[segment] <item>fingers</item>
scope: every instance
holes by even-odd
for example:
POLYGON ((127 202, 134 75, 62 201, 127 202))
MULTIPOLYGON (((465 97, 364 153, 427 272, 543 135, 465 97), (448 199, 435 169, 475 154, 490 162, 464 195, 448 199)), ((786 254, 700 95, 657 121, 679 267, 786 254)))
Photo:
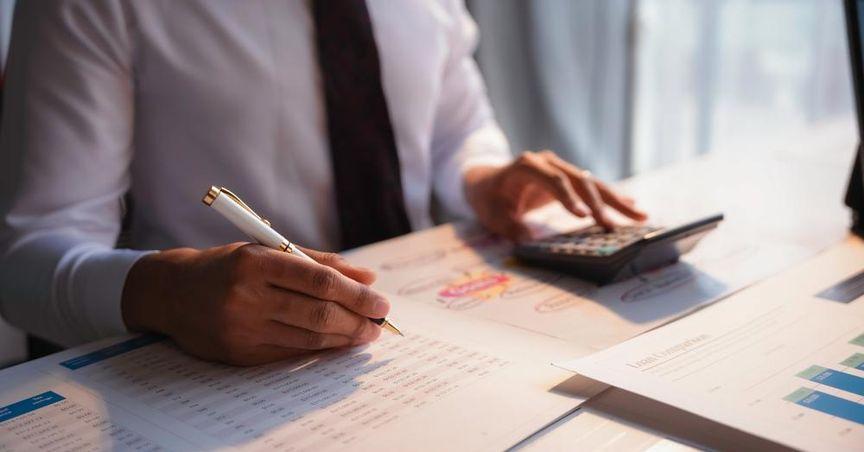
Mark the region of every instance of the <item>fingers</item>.
POLYGON ((264 279, 274 286, 304 294, 322 300, 332 301, 361 316, 372 318, 384 318, 390 310, 390 303, 382 296, 368 286, 352 279, 344 275, 332 267, 301 259, 273 250, 267 250, 265 258, 269 263, 259 266, 264 268, 264 279))
POLYGON ((647 214, 643 211, 635 206, 635 202, 632 198, 618 194, 603 183, 595 180, 595 183, 603 200, 609 205, 628 217, 635 220, 640 221, 647 219, 647 214))
POLYGON ((531 231, 520 219, 504 216, 492 223, 486 225, 492 232, 514 242, 521 242, 529 240, 532 238, 531 231))
POLYGON ((321 333, 283 324, 275 321, 265 322, 262 326, 262 332, 263 344, 276 346, 285 348, 305 350, 321 350, 331 348, 351 346, 366 342, 355 338, 334 334, 321 333))
MULTIPOLYGON (((607 229, 615 226, 614 222, 609 218, 605 210, 607 205, 620 212, 629 218, 640 221, 644 220, 648 217, 644 212, 636 207, 632 199, 618 194, 605 184, 597 180, 587 171, 582 170, 562 159, 549 150, 537 153, 526 152, 518 159, 516 164, 534 180, 538 182, 570 211, 578 216, 585 216, 588 212, 581 206, 580 199, 587 206, 596 222, 607 229)), ((518 232, 518 226, 510 226, 514 233, 518 232)))
POLYGON ((183 286, 183 290, 168 294, 174 303, 171 328, 166 331, 184 350, 201 357, 233 364, 248 365, 283 359, 305 351, 354 345, 372 341, 380 335, 380 328, 366 317, 383 318, 389 309, 388 301, 367 286, 344 275, 332 267, 258 245, 239 243, 202 251, 182 252, 176 256, 170 251, 164 255, 175 260, 167 270, 156 273, 157 278, 169 273, 182 273, 181 282, 170 287, 183 286), (175 272, 180 264, 188 266, 182 271, 175 272))
POLYGON ((330 348, 354 346, 370 342, 366 340, 331 334, 325 334, 284 325, 274 321, 270 321, 260 326, 261 341, 255 345, 241 346, 229 346, 214 358, 235 365, 247 366, 263 364, 286 359, 307 353, 330 348))
POLYGON ((592 215, 598 224, 607 228, 611 228, 615 225, 607 216, 605 212, 606 205, 590 172, 582 170, 564 161, 550 151, 545 151, 541 153, 551 165, 558 169, 567 175, 575 190, 591 211, 592 215))
POLYGON ((300 247, 301 250, 319 263, 334 268, 346 276, 354 280, 363 284, 370 285, 375 281, 376 277, 375 273, 370 269, 364 267, 354 266, 337 253, 326 252, 300 247))
POLYGON ((528 240, 532 237, 530 229, 524 223, 518 214, 512 212, 508 214, 504 213, 494 215, 480 219, 484 227, 490 232, 507 239, 516 242, 520 242, 528 240))
POLYGON ((588 212, 583 208, 575 191, 569 180, 568 175, 551 164, 543 155, 527 152, 521 155, 516 163, 517 169, 522 171, 534 181, 539 183, 544 187, 569 211, 575 215, 581 217, 586 216, 588 212))
POLYGON ((335 334, 357 339, 366 342, 373 341, 379 337, 381 328, 365 317, 360 316, 337 303, 315 299, 310 297, 276 288, 272 288, 272 295, 268 297, 272 303, 272 319, 281 323, 320 333, 335 334))

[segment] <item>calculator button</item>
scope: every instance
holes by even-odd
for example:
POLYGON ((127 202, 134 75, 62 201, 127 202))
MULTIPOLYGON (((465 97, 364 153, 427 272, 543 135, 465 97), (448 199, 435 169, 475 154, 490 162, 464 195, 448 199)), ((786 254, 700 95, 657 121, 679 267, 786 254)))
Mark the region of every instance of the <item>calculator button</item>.
POLYGON ((638 241, 647 233, 657 230, 656 228, 641 226, 627 226, 618 228, 613 231, 606 231, 597 225, 587 229, 565 233, 540 240, 531 245, 536 251, 553 254, 564 255, 595 256, 609 256, 638 241))
POLYGON ((619 248, 615 246, 604 246, 597 249, 597 253, 602 256, 607 256, 615 253, 619 248))

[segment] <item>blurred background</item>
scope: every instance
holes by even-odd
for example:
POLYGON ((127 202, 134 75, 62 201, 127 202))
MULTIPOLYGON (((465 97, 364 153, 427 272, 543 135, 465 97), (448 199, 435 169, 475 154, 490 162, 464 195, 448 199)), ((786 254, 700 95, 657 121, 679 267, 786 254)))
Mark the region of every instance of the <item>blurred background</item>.
POLYGON ((722 152, 756 140, 770 147, 795 131, 829 122, 847 122, 854 133, 854 116, 841 0, 467 0, 482 33, 477 55, 499 118, 515 149, 552 148, 605 178, 618 179, 709 152, 722 152))
MULTIPOLYGON (((856 134, 841 0, 466 0, 482 32, 477 57, 500 121, 515 150, 551 148, 601 177, 614 180, 709 153, 777 148, 794 132, 836 123, 856 134)), ((0 365, 24 358, 24 338, 0 322, 0 365)), ((5 60, 14 0, 0 0, 0 64, 5 60)))

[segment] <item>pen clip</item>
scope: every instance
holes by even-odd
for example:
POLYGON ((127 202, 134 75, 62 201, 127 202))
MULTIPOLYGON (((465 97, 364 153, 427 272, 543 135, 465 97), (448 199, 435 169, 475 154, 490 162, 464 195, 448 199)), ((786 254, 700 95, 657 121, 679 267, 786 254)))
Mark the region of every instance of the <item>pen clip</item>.
POLYGON ((271 223, 266 219, 262 217, 258 214, 237 195, 230 190, 224 187, 218 187, 212 186, 204 199, 205 204, 210 205, 220 193, 223 193, 234 201, 247 211, 257 218, 269 227, 271 226, 271 223))

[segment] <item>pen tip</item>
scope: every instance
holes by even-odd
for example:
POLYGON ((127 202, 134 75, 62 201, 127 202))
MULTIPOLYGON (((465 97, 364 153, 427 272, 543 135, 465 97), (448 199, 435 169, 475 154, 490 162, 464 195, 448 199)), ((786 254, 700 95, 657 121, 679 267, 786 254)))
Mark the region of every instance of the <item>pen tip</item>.
POLYGON ((391 332, 400 336, 404 337, 404 335, 401 330, 392 323, 389 319, 385 319, 382 325, 382 327, 383 327, 391 332))

